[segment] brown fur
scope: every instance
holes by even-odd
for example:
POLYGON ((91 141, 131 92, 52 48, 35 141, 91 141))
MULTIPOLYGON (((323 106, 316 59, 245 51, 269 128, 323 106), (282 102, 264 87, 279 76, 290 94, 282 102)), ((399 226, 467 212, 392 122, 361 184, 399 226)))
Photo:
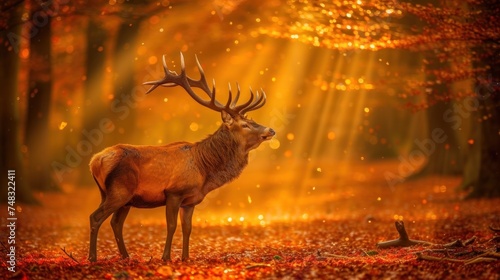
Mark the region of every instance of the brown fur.
POLYGON ((266 101, 266 96, 263 91, 252 94, 247 103, 236 106, 239 96, 239 89, 234 99, 229 94, 229 99, 225 106, 215 100, 215 88, 211 93, 199 61, 197 61, 201 79, 197 80, 188 77, 185 72, 184 59, 181 52, 182 73, 178 75, 168 69, 164 56, 163 63, 165 77, 160 80, 145 83, 153 86, 146 92, 149 93, 160 85, 175 86, 182 86, 191 97, 203 106, 221 113, 222 125, 214 134, 203 140, 194 144, 179 142, 161 146, 145 146, 117 145, 106 149, 94 156, 90 163, 90 170, 101 191, 102 202, 90 216, 90 236, 89 261, 97 261, 97 235, 101 224, 112 214, 111 224, 118 248, 123 258, 129 257, 122 236, 123 224, 131 207, 151 208, 166 205, 167 235, 162 260, 170 260, 172 240, 177 226, 177 219, 180 214, 183 235, 182 260, 189 259, 189 239, 191 232, 194 207, 201 202, 207 193, 236 178, 247 164, 248 152, 258 147, 262 142, 271 138, 275 133, 271 128, 267 128, 247 119, 245 113, 262 107, 266 101), (201 89, 210 96, 210 101, 204 101, 192 91, 192 86, 201 89))
POLYGON ((247 163, 249 151, 274 135, 274 131, 248 120, 241 116, 231 117, 225 115, 224 124, 213 134, 198 143, 178 142, 160 146, 140 146, 121 144, 107 148, 93 156, 90 162, 90 170, 101 192, 102 200, 98 208, 90 217, 91 231, 89 260, 95 261, 97 257, 96 248, 98 230, 103 221, 113 213, 112 226, 122 257, 129 257, 123 242, 122 232, 123 224, 130 207, 149 208, 166 206, 168 231, 163 259, 170 259, 170 248, 177 221, 176 217, 180 207, 183 224, 183 235, 185 240, 183 244, 183 260, 188 256, 188 240, 191 229, 191 220, 194 206, 200 203, 209 192, 229 182, 239 176, 247 163))
POLYGON ((211 182, 217 186, 221 186, 229 182, 238 177, 246 165, 247 165, 248 155, 241 152, 240 144, 236 141, 239 141, 232 135, 227 127, 222 126, 214 134, 199 142, 194 147, 194 158, 199 168, 203 172, 206 177, 206 180, 211 182))

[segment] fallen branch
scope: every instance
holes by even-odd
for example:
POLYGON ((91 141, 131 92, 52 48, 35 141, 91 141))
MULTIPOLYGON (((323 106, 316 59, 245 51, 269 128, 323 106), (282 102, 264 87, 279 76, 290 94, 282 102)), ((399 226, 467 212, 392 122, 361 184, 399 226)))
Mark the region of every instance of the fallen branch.
POLYGON ((492 262, 500 260, 500 253, 492 252, 486 252, 479 255, 471 258, 469 259, 459 259, 448 257, 450 256, 444 257, 437 257, 423 254, 423 252, 416 252, 417 260, 438 261, 460 262, 465 264, 466 265, 484 262, 492 262))
POLYGON ((446 257, 438 257, 427 255, 422 254, 421 252, 416 252, 417 260, 421 260, 436 261, 441 261, 460 262, 464 262, 464 260, 457 259, 446 257))
POLYGON ((79 261, 75 259, 72 255, 72 253, 69 253, 69 255, 65 249, 65 247, 62 247, 61 250, 70 258, 74 261, 79 264, 79 261))
POLYGON ((392 247, 407 247, 415 245, 437 246, 441 246, 445 248, 461 248, 471 244, 475 242, 478 237, 474 236, 473 237, 464 241, 458 240, 449 243, 443 244, 438 244, 420 240, 414 240, 409 238, 404 225, 404 221, 396 221, 395 223, 396 229, 400 236, 398 239, 381 242, 377 243, 377 247, 382 249, 392 247))
POLYGON ((474 236, 469 239, 463 242, 464 246, 470 245, 471 244, 475 242, 477 238, 478 237, 474 236))
MULTIPOLYGON (((408 237, 403 221, 396 221, 395 225, 400 237, 397 239, 377 243, 377 248, 402 247, 406 247, 419 244, 424 245, 438 246, 443 248, 437 249, 428 249, 423 251, 415 252, 418 260, 436 261, 440 262, 445 261, 462 263, 466 265, 471 264, 485 262, 492 262, 500 260, 500 254, 497 248, 497 252, 490 251, 486 252, 475 251, 475 250, 467 252, 456 252, 455 248, 463 248, 474 243, 478 238, 474 236, 464 241, 458 240, 444 244, 437 244, 420 240, 413 240, 408 237), (479 254, 469 259, 459 259, 455 257, 467 255, 468 254, 479 254), (440 253, 445 255, 442 257, 437 257, 423 253, 440 253)), ((490 230, 495 231, 500 231, 500 229, 497 229, 490 226, 490 230)))
POLYGON ((500 236, 496 236, 494 237, 487 242, 492 242, 499 243, 500 241, 500 236))
POLYGON ((498 261, 497 259, 493 258, 477 257, 475 258, 474 258, 464 262, 465 265, 473 264, 477 263, 486 262, 491 262, 498 261))
POLYGON ((378 253, 377 251, 369 250, 371 251, 366 251, 362 249, 361 250, 365 256, 371 257, 377 255, 378 253))
POLYGON ((327 253, 323 253, 322 256, 325 257, 338 258, 343 259, 347 259, 352 258, 347 256, 334 254, 327 253))
POLYGON ((474 236, 473 237, 467 240, 463 241, 460 240, 456 240, 452 242, 441 245, 446 248, 459 248, 464 247, 473 243, 474 243, 477 238, 478 237, 474 236))
POLYGON ((451 253, 453 253, 452 249, 426 249, 428 250, 418 251, 420 252, 415 252, 415 254, 432 253, 441 253, 445 255, 447 257, 451 257, 450 254, 451 253))
POLYGON ((474 250, 472 251, 464 251, 455 253, 454 256, 458 257, 462 256, 471 255, 471 254, 476 255, 480 255, 484 253, 484 251, 478 251, 474 250))
POLYGON ((500 233, 500 228, 494 228, 491 224, 489 227, 490 230, 496 233, 500 233))
POLYGON ((271 265, 270 264, 260 263, 255 263, 257 264, 253 264, 245 267, 245 269, 249 270, 250 269, 262 267, 271 267, 271 265))
POLYGON ((414 240, 409 238, 405 228, 404 223, 403 221, 396 221, 395 224, 396 230, 398 231, 399 237, 398 239, 381 242, 377 243, 377 247, 381 249, 385 248, 394 247, 407 247, 415 245, 436 245, 434 244, 426 241, 418 240, 414 240))
MULTIPOLYGON (((492 242, 499 243, 500 241, 500 236, 498 235, 495 236, 487 242, 492 242)), ((495 233, 500 233, 500 228, 495 228, 491 225, 490 224, 489 229, 495 233)))
POLYGON ((500 259, 500 253, 496 252, 486 252, 477 256, 478 257, 487 257, 500 259))

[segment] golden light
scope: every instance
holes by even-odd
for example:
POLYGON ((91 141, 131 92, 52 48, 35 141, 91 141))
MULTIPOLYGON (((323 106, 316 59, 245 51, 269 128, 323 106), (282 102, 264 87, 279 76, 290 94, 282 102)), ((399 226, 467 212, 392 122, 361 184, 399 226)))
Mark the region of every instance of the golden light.
POLYGON ((144 45, 142 45, 138 47, 137 52, 138 55, 144 55, 146 53, 147 49, 144 45))
POLYGON ((270 148, 275 150, 279 148, 280 146, 280 141, 278 139, 274 138, 269 141, 269 146, 270 148))
POLYGON ((195 132, 198 131, 199 127, 198 123, 194 122, 192 122, 189 127, 191 131, 195 132))
POLYGON ((23 48, 20 53, 20 57, 24 59, 28 58, 30 54, 30 52, 28 48, 23 48))
POLYGON ((65 121, 61 122, 59 126, 59 130, 63 130, 67 125, 67 122, 63 122, 65 121))
POLYGON ((330 140, 334 140, 336 138, 336 134, 335 133, 330 131, 329 133, 328 131, 327 138, 330 140))
MULTIPOLYGON (((56 161, 69 161, 74 150, 80 162, 71 162, 76 172, 64 174, 64 188, 80 179, 83 187, 94 183, 88 173, 88 163, 93 154, 114 144, 163 145, 171 143, 196 143, 215 133, 220 127, 232 129, 231 123, 222 121, 221 113, 205 108, 187 94, 185 88, 168 84, 147 95, 144 81, 160 80, 164 74, 162 54, 171 73, 181 73, 180 52, 184 54, 187 83, 193 85, 203 74, 199 74, 195 55, 199 60, 210 88, 213 80, 217 101, 224 105, 229 98, 228 83, 233 87, 231 95, 234 101, 237 82, 241 88, 238 105, 250 99, 250 90, 266 93, 266 106, 249 112, 245 117, 277 132, 271 137, 259 133, 252 136, 259 145, 242 147, 243 159, 238 165, 246 164, 238 178, 207 194, 195 213, 195 226, 201 228, 213 226, 235 233, 254 227, 268 234, 275 225, 296 223, 298 232, 304 224, 332 222, 332 228, 349 219, 348 232, 335 237, 350 246, 359 240, 349 228, 370 213, 366 226, 378 227, 389 220, 436 220, 467 211, 458 200, 444 200, 444 195, 453 195, 459 178, 454 177, 469 152, 482 148, 484 136, 466 133, 477 129, 472 121, 488 122, 495 114, 474 111, 464 118, 459 129, 451 128, 446 131, 447 141, 435 144, 435 152, 425 158, 430 162, 442 152, 446 154, 437 162, 454 174, 448 178, 433 177, 424 182, 409 180, 412 174, 428 171, 415 161, 431 144, 422 141, 434 127, 444 127, 443 123, 433 123, 426 110, 437 110, 429 100, 438 96, 426 75, 428 53, 417 50, 422 36, 402 41, 402 32, 412 26, 412 36, 420 25, 406 23, 406 1, 314 1, 298 0, 253 2, 220 0, 203 3, 196 7, 162 0, 146 5, 138 5, 129 19, 108 16, 131 4, 123 1, 109 0, 104 3, 106 10, 98 17, 75 19, 70 15, 54 18, 51 50, 52 72, 56 78, 48 87, 53 89, 49 119, 49 129, 55 134, 49 147, 56 161), (93 34, 84 29, 76 31, 77 22, 89 27, 93 20, 99 21, 107 39, 91 38, 93 34), (134 14, 147 9, 149 15, 137 19, 134 14), (443 209, 447 201, 455 201, 455 208, 443 209), (430 89, 424 94, 412 89, 430 89), (110 120, 102 126, 101 120, 110 120)), ((37 75, 43 80, 50 76, 33 68, 22 70, 15 98, 16 121, 22 126, 31 118, 29 106, 40 90, 30 88, 30 79, 37 75)), ((22 41, 15 56, 20 68, 27 68, 28 62, 37 59, 35 49, 27 39, 22 41)), ((217 169, 225 171, 233 165, 225 145, 213 145, 210 150, 219 157, 217 169)), ((29 162, 28 136, 24 129, 16 133, 22 144, 20 160, 29 162)), ((439 120, 457 114, 445 115, 460 102, 449 96, 443 96, 450 108, 438 108, 439 120)), ((468 48, 462 62, 453 61, 450 67, 467 70, 473 59, 468 48)), ((200 162, 186 161, 185 166, 201 169, 211 165, 202 154, 200 162)), ((179 153, 189 154, 204 146, 180 144, 179 153)), ((432 75, 444 77, 440 81, 455 80, 455 76, 437 71, 432 75)), ((211 94, 196 87, 195 92, 204 100, 210 100, 211 94)), ((38 58, 38 66, 44 65, 46 59, 38 58)), ((235 125, 243 121, 232 115, 235 125)), ((23 21, 29 21, 30 14, 25 12, 23 21)), ((465 44, 451 40, 450 46, 465 44)), ((239 275, 225 269, 229 277, 239 275)), ((468 97, 467 92, 460 92, 460 98, 468 97)), ((206 183, 213 179, 210 169, 206 183)), ((151 223, 146 217, 140 225, 151 223)), ((268 267, 259 267, 255 271, 265 271, 268 267)), ((94 194, 98 205, 99 191, 94 194)), ((137 256, 147 260, 146 253, 137 256)), ((280 265, 277 259, 271 266, 280 265)))
POLYGON ((148 59, 148 63, 151 64, 156 64, 157 62, 158 61, 156 56, 150 56, 148 59))

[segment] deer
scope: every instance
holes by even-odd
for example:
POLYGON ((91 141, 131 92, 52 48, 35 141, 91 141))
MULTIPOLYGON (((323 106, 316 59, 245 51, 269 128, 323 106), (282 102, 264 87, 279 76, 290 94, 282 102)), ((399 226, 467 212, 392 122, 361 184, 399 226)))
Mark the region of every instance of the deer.
POLYGON ((144 85, 151 85, 146 94, 150 93, 158 87, 171 87, 180 86, 198 103, 207 108, 220 113, 222 124, 215 132, 199 142, 177 142, 156 146, 119 144, 106 148, 92 157, 89 164, 90 171, 100 191, 101 202, 97 209, 90 215, 90 240, 88 261, 97 262, 97 239, 100 226, 112 214, 110 222, 121 258, 129 258, 123 238, 123 225, 131 207, 140 208, 153 208, 165 206, 166 214, 167 235, 162 260, 171 261, 172 240, 177 227, 178 217, 180 216, 182 231, 182 254, 181 261, 187 261, 189 257, 189 240, 192 229, 192 218, 195 206, 202 202, 208 193, 236 179, 247 165, 249 152, 257 147, 263 142, 272 138, 276 134, 273 129, 259 124, 247 117, 246 113, 261 108, 266 102, 266 94, 262 89, 254 94, 250 87, 250 98, 242 104, 237 105, 240 95, 239 84, 233 100, 230 83, 227 103, 223 104, 216 100, 215 78, 210 91, 204 71, 197 57, 196 62, 200 77, 196 79, 191 78, 186 74, 184 57, 181 52, 180 57, 181 70, 180 74, 168 69, 164 54, 163 59, 164 77, 160 80, 145 82, 144 85), (195 93, 194 88, 208 95, 208 101, 195 93))

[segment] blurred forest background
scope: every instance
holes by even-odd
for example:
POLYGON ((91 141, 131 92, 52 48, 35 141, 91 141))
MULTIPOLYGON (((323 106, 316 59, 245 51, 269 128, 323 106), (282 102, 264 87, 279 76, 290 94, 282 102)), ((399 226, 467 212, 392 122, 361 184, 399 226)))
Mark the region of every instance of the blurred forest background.
MULTIPOLYGON (((160 89, 147 96, 143 82, 163 77, 162 54, 172 69, 179 69, 179 53, 184 52, 188 75, 198 77, 194 55, 198 56, 209 79, 215 78, 221 101, 225 98, 228 82, 241 84, 243 94, 249 94, 248 87, 263 88, 269 97, 266 106, 250 114, 256 121, 276 130, 277 136, 254 151, 242 177, 216 196, 234 197, 228 205, 247 205, 257 200, 276 201, 274 194, 284 195, 295 201, 314 191, 333 196, 342 174, 349 172, 358 180, 365 180, 366 174, 356 171, 358 166, 373 162, 390 163, 379 175, 389 188, 397 188, 398 183, 428 175, 463 175, 462 189, 468 190, 468 197, 491 197, 500 195, 500 77, 500 1, 490 0, 381 1, 375 0, 320 1, 298 0, 247 1, 240 0, 186 1, 182 0, 36 1, 7 0, 2 2, 0 15, 1 153, 0 170, 16 169, 17 201, 36 202, 36 194, 51 191, 71 192, 73 188, 95 187, 88 169, 89 157, 106 147, 119 143, 159 145, 175 141, 198 141, 216 130, 220 123, 220 116, 200 106, 179 88, 160 89)), ((0 179, 6 185, 7 174, 0 179)))

